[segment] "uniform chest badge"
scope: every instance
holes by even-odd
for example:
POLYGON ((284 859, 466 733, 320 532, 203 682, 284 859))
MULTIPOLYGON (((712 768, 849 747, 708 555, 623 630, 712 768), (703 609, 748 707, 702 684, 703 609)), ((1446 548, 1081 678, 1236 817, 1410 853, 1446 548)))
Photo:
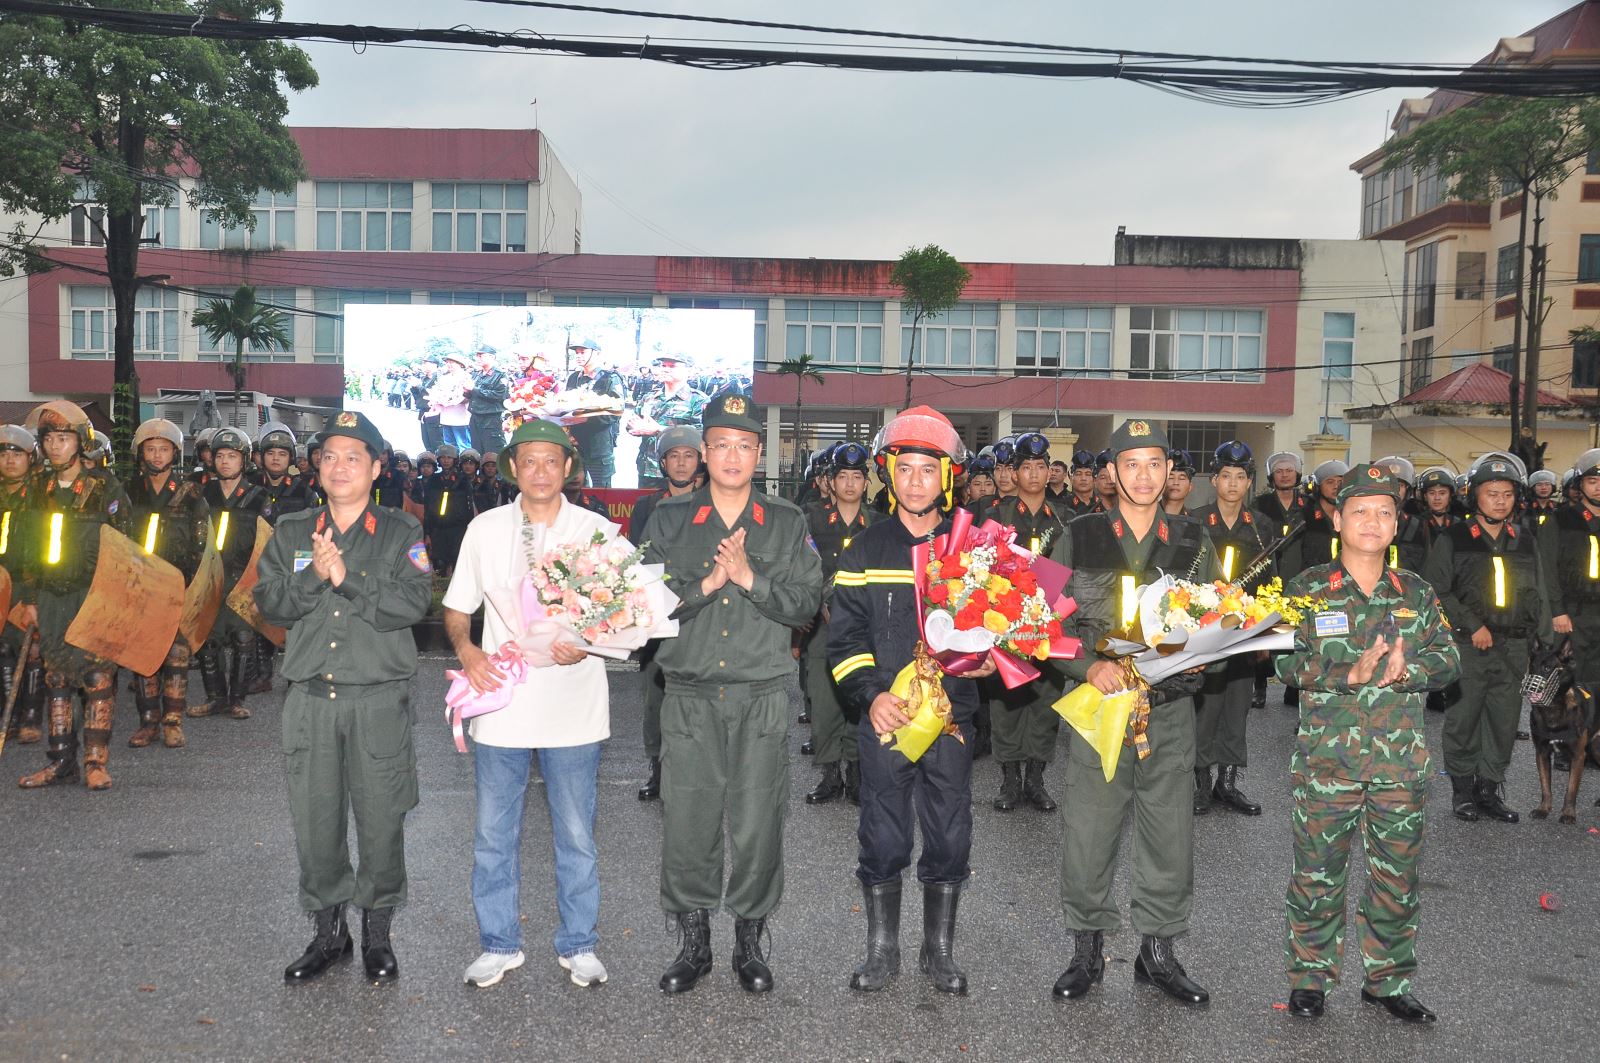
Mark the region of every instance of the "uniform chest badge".
POLYGON ((1391 616, 1397 620, 1407 620, 1417 618, 1419 614, 1416 610, 1405 608, 1402 608, 1391 611, 1391 616))
POLYGON ((1317 613, 1314 618, 1314 624, 1315 634, 1319 637, 1326 637, 1346 635, 1350 634, 1350 625, 1348 615, 1342 612, 1325 612, 1317 613))
POLYGON ((295 551, 293 559, 293 571, 297 573, 301 571, 312 564, 313 558, 311 551, 295 551))

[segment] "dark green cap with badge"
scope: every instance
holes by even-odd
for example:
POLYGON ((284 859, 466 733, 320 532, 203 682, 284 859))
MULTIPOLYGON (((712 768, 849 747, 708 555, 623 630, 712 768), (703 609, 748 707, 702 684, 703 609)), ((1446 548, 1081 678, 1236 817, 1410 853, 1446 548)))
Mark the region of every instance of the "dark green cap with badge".
POLYGON ((374 424, 363 413, 347 410, 338 414, 326 422, 322 431, 313 441, 313 445, 320 446, 331 436, 345 436, 363 442, 375 457, 381 455, 386 445, 382 435, 374 424))
POLYGON ((714 396, 703 410, 702 427, 706 430, 721 427, 752 433, 760 437, 766 434, 761 412, 748 395, 734 391, 727 391, 714 396))
POLYGON ((1396 478, 1387 466, 1363 462, 1346 472, 1336 498, 1337 502, 1342 505, 1347 499, 1358 496, 1387 495, 1399 501, 1402 493, 1401 481, 1396 478))
POLYGON ((1160 425, 1152 421, 1141 419, 1128 419, 1112 433, 1110 450, 1114 456, 1126 451, 1148 448, 1159 448, 1164 451, 1171 449, 1168 437, 1160 425))
POLYGON ((552 421, 534 418, 523 422, 515 431, 501 452, 498 474, 501 479, 509 483, 515 483, 514 454, 517 447, 523 443, 536 442, 549 443, 560 447, 571 457, 576 458, 577 446, 562 426, 552 421))

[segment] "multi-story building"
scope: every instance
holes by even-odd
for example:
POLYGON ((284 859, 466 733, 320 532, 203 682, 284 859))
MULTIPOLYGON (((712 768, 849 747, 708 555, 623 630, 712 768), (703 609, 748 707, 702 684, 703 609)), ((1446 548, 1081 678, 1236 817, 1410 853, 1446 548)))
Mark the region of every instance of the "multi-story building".
MULTIPOLYGON (((1483 362, 1510 372, 1514 359, 1514 329, 1520 303, 1517 291, 1519 228, 1525 221, 1519 189, 1504 184, 1494 202, 1469 202, 1450 198, 1438 172, 1401 166, 1385 171, 1386 144, 1351 164, 1362 180, 1361 237, 1405 243, 1401 280, 1402 372, 1383 400, 1427 407, 1433 394, 1424 390, 1444 376, 1483 362)), ((1576 160, 1556 195, 1537 204, 1546 256, 1546 312, 1541 335, 1541 388, 1580 407, 1593 407, 1600 398, 1600 343, 1570 338, 1571 330, 1600 325, 1600 150, 1576 160)), ((1498 65, 1542 65, 1592 59, 1600 47, 1600 3, 1590 1, 1575 5, 1520 36, 1504 38, 1480 63, 1498 65)), ((1586 420, 1561 403, 1541 415, 1541 436, 1550 446, 1547 463, 1560 466, 1591 443, 1586 420)), ((1472 96, 1441 91, 1401 103, 1390 128, 1397 137, 1472 103, 1472 96)), ((1435 440, 1432 457, 1461 464, 1492 446, 1507 446, 1507 434, 1482 425, 1475 435, 1435 440)), ((1353 415, 1404 450, 1406 440, 1370 410, 1353 415)), ((1508 414, 1509 393, 1497 409, 1508 414)))

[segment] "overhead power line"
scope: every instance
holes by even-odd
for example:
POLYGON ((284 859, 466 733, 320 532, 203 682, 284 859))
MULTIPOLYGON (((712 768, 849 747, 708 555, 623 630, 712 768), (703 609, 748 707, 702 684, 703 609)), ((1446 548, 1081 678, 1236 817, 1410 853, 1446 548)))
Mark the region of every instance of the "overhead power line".
POLYGON ((324 40, 356 45, 422 43, 492 49, 513 49, 581 57, 645 60, 700 69, 722 71, 791 66, 910 73, 972 73, 1080 80, 1124 80, 1210 103, 1257 107, 1303 106, 1388 88, 1438 88, 1462 93, 1533 97, 1579 97, 1592 95, 1600 81, 1600 62, 1563 63, 1535 67, 1439 64, 1423 66, 1350 62, 1324 62, 1284 65, 1284 61, 1231 59, 1219 56, 1180 56, 1186 62, 1236 65, 1173 65, 1171 53, 1132 53, 1145 61, 1128 61, 1124 52, 1113 61, 1073 61, 1017 59, 979 52, 953 55, 772 49, 656 41, 647 36, 631 40, 546 37, 529 31, 505 32, 466 27, 408 28, 301 22, 248 20, 75 5, 37 0, 0 0, 0 12, 53 17, 134 35, 239 41, 324 40))

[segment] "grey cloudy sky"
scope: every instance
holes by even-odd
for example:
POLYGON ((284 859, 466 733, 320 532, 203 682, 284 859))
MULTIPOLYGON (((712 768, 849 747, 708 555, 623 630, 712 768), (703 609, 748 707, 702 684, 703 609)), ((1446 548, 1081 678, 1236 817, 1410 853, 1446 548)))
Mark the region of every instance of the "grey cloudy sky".
MULTIPOLYGON (((913 243, 936 242, 966 261, 1108 262, 1117 224, 1139 233, 1338 238, 1357 235, 1359 183, 1347 164, 1382 142, 1387 116, 1408 92, 1392 91, 1314 107, 1284 110, 1232 109, 1180 99, 1135 85, 966 74, 893 74, 800 69, 709 72, 645 62, 522 55, 308 44, 322 85, 292 101, 291 122, 309 125, 528 127, 537 121, 584 192, 584 250, 593 252, 891 258, 913 243)), ((1316 59, 1469 61, 1571 5, 1563 0, 1345 0, 1337 5, 1261 0, 1079 2, 1072 0, 734 2, 730 0, 639 0, 619 6, 843 26, 1170 51, 1316 59)), ((466 0, 288 0, 286 19, 407 26, 531 29, 550 35, 611 34, 797 41, 799 34, 505 7, 466 0)))

